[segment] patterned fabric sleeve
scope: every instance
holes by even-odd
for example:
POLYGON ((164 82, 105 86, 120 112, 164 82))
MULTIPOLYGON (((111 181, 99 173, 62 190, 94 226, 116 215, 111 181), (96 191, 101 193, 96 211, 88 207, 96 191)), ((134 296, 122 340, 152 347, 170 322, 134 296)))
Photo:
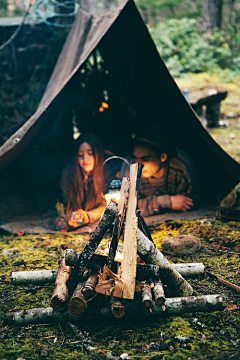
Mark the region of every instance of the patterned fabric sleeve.
POLYGON ((142 216, 150 216, 166 212, 166 209, 171 209, 171 205, 170 196, 168 195, 162 195, 158 196, 154 195, 152 195, 141 199, 139 199, 138 203, 140 211, 142 216))

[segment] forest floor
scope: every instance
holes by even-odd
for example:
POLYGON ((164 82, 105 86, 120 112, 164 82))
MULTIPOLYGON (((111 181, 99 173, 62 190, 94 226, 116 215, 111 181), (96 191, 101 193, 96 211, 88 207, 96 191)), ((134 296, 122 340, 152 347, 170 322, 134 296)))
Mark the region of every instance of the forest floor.
MULTIPOLYGON (((150 319, 114 319, 106 321, 81 322, 77 324, 67 322, 22 326, 2 325, 0 331, 0 360, 20 360, 51 359, 72 360, 123 359, 174 360, 178 359, 199 360, 211 359, 218 360, 236 360, 240 358, 240 341, 239 292, 221 283, 214 277, 207 273, 203 279, 188 279, 194 289, 194 295, 221 294, 225 296, 225 307, 223 311, 203 313, 201 312, 164 317, 155 315, 150 319)), ((41 307, 49 307, 54 284, 16 286, 11 283, 11 272, 15 271, 56 269, 63 249, 68 248, 81 251, 89 238, 89 234, 55 234, 17 235, 2 233, 0 237, 0 321, 2 321, 6 312, 41 307)), ((236 285, 240 284, 239 258, 240 250, 240 222, 232 221, 223 221, 213 216, 193 221, 168 221, 150 229, 155 244, 160 251, 162 239, 171 235, 182 234, 191 234, 199 237, 203 245, 200 251, 194 254, 179 257, 166 255, 170 262, 175 263, 202 262, 209 273, 219 276, 236 285)), ((223 117, 229 124, 209 131, 214 138, 235 160, 240 161, 240 138, 239 101, 239 89, 232 83, 223 86, 234 88, 233 95, 229 95, 223 103, 223 117)), ((206 86, 214 86, 214 81, 205 76, 190 83, 189 77, 182 86, 196 90, 206 82, 206 86)), ((100 244, 104 246, 109 238, 108 233, 100 244)))

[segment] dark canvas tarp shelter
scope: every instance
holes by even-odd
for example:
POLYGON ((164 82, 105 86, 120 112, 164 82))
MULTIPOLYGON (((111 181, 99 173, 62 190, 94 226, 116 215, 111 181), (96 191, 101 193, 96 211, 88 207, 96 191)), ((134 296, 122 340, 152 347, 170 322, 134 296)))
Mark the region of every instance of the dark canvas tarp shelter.
MULTIPOLYGON (((130 0, 121 8, 101 16, 94 16, 81 9, 78 14, 66 41, 43 97, 35 113, 0 149, 0 170, 1 194, 0 217, 6 220, 14 214, 20 215, 39 210, 46 210, 47 205, 56 201, 60 176, 62 169, 66 162, 65 154, 73 140, 72 135, 72 108, 79 103, 77 88, 75 77, 91 53, 98 48, 107 66, 111 78, 123 96, 128 107, 132 109, 139 126, 147 124, 151 126, 162 124, 167 125, 175 144, 191 153, 195 161, 200 174, 205 193, 212 194, 218 199, 227 194, 240 180, 240 166, 219 147, 203 127, 198 118, 184 97, 166 68, 134 3, 130 0)), ((124 118, 116 123, 112 118, 108 133, 117 145, 115 151, 120 155, 125 155, 126 145, 131 136, 124 118)), ((104 122, 93 125, 97 126, 103 137, 107 130, 104 122)), ((104 142, 107 149, 107 139, 105 135, 104 142)), ((88 120, 84 120, 87 129, 88 120)))

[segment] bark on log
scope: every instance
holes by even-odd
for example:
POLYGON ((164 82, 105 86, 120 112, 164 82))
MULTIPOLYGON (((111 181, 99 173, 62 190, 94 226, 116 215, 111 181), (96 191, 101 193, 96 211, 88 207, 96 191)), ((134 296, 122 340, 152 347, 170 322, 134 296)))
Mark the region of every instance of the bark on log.
POLYGON ((163 284, 168 286, 168 288, 173 296, 188 296, 192 295, 193 291, 192 287, 172 265, 165 257, 146 236, 138 229, 138 239, 137 248, 139 256, 147 263, 153 264, 155 265, 159 265, 160 269, 159 271, 161 280, 163 284))
POLYGON ((87 244, 84 249, 81 253, 69 279, 67 283, 68 287, 73 290, 76 286, 80 280, 83 274, 84 270, 88 263, 91 257, 94 253, 96 249, 113 220, 117 212, 117 204, 112 201, 107 205, 98 224, 95 230, 92 234, 87 244))
POLYGON ((161 281, 156 281, 158 282, 154 282, 154 286, 153 290, 154 296, 154 300, 157 307, 159 307, 163 305, 166 301, 164 290, 161 281))
POLYGON ((68 266, 66 266, 65 261, 64 253, 63 253, 59 266, 58 272, 56 277, 55 286, 51 299, 51 306, 56 310, 57 310, 61 311, 65 309, 67 305, 68 295, 68 289, 66 283, 70 275, 72 267, 68 266))
POLYGON ((84 285, 82 289, 82 293, 86 299, 89 299, 95 295, 95 288, 99 278, 99 275, 97 274, 93 274, 89 276, 84 285))
MULTIPOLYGON (((187 263, 185 264, 171 264, 173 268, 179 272, 183 277, 193 278, 195 277, 202 276, 204 273, 205 266, 201 263, 187 263)), ((161 266, 157 265, 147 264, 138 264, 137 267, 137 279, 140 280, 144 280, 150 278, 154 280, 157 280, 161 278, 161 266)))
POLYGON ((152 307, 152 295, 151 286, 147 283, 145 283, 142 290, 142 303, 144 307, 148 309, 152 307))
MULTIPOLYGON (((205 295, 201 296, 197 296, 174 298, 167 298, 165 303, 166 307, 165 311, 158 307, 153 302, 153 311, 144 311, 141 302, 133 301, 126 301, 126 314, 125 316, 130 318, 147 316, 168 315, 175 315, 196 312, 203 312, 220 311, 224 309, 225 305, 224 305, 222 296, 218 295, 205 295)), ((3 325, 11 325, 24 326, 28 324, 36 324, 57 322, 64 321, 62 322, 69 321, 76 322, 85 320, 94 322, 98 319, 103 320, 103 319, 112 318, 112 315, 109 303, 106 302, 106 306, 102 305, 99 307, 93 306, 91 310, 86 312, 80 316, 74 316, 69 311, 59 312, 50 307, 48 308, 38 308, 27 310, 23 310, 15 312, 9 312, 5 314, 3 325)))
POLYGON ((11 280, 12 284, 17 285, 33 284, 38 285, 42 284, 53 283, 55 282, 58 271, 59 270, 55 269, 53 270, 47 270, 27 271, 22 271, 12 272, 11 275, 11 280))
POLYGON ((80 315, 86 311, 87 307, 87 300, 83 294, 82 293, 83 284, 80 282, 77 286, 70 300, 69 301, 68 307, 70 312, 75 315, 80 315))

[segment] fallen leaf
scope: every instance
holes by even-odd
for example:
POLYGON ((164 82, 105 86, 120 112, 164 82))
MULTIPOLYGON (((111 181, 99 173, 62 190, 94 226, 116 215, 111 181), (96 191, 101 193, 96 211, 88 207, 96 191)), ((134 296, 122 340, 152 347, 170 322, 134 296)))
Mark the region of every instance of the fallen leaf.
POLYGON ((227 309, 229 312, 237 309, 237 305, 233 304, 229 304, 228 306, 227 304, 227 309))

